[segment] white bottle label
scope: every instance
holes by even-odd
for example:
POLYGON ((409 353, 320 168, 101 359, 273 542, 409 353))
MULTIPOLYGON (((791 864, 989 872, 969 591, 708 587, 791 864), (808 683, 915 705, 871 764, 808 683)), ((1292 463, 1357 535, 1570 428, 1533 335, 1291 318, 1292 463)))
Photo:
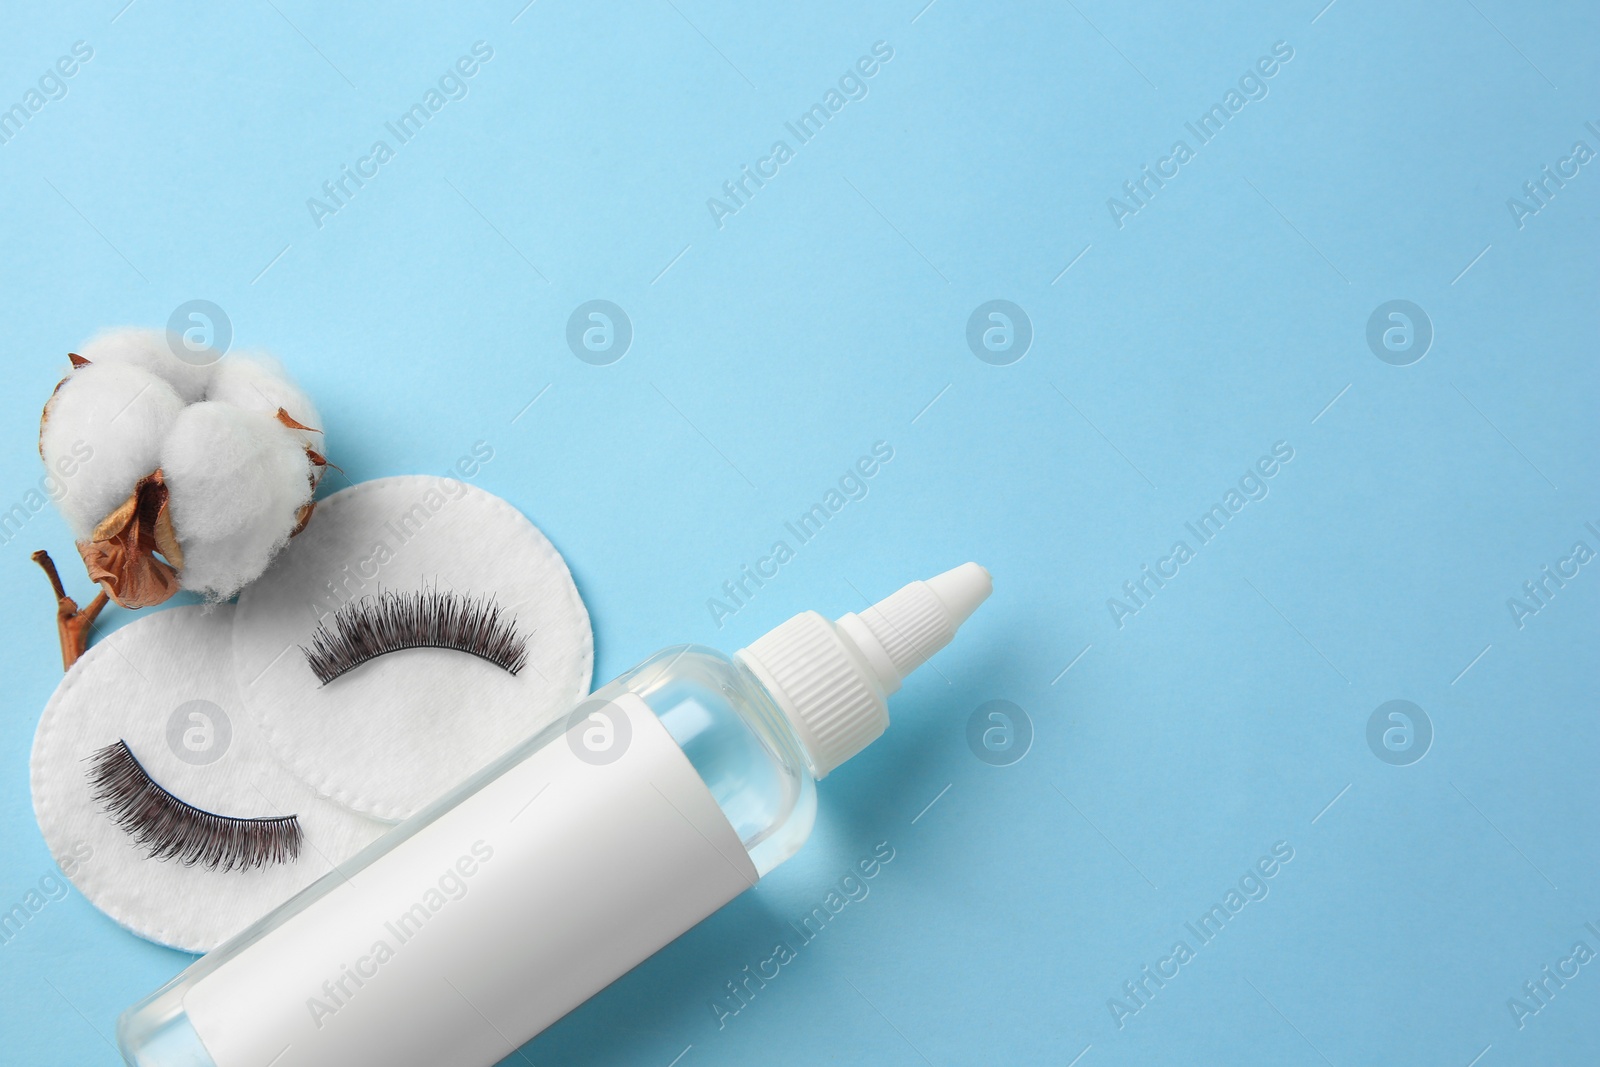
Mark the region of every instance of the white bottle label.
POLYGON ((491 1065, 747 888, 759 877, 737 835, 683 752, 641 698, 627 692, 591 705, 606 712, 581 721, 336 886, 197 982, 183 999, 189 1018, 218 1067, 344 1067, 357 1062, 392 1066, 491 1065))

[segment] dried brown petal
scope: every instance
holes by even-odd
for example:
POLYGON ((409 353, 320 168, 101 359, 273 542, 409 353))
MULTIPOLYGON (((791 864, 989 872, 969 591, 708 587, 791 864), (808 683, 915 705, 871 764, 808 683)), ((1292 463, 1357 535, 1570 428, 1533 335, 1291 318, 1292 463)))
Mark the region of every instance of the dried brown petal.
POLYGON ((298 536, 309 524, 316 506, 316 501, 312 500, 299 509, 297 516, 297 523, 289 536, 293 537, 298 536))
MULTIPOLYGON (((308 478, 313 496, 329 466, 328 460, 320 454, 306 445, 305 452, 311 464, 308 478)), ((291 538, 299 535, 309 524, 317 502, 313 499, 299 509, 296 524, 290 535, 291 538)))
POLYGON ((99 583, 116 603, 134 609, 163 603, 179 590, 178 567, 182 567, 182 552, 168 514, 168 493, 162 470, 158 469, 139 481, 132 495, 96 528, 89 541, 77 543, 91 579, 99 583), (159 559, 157 553, 167 556, 168 560, 159 559))
POLYGON ((184 555, 182 547, 177 538, 170 514, 170 510, 164 501, 158 513, 153 532, 157 550, 179 573, 184 568, 184 555))
POLYGON ((91 361, 75 353, 68 352, 68 357, 71 362, 74 370, 85 366, 91 365, 91 361))
POLYGON ((277 411, 276 416, 277 420, 288 428, 296 430, 301 430, 314 433, 320 433, 321 431, 300 423, 291 417, 284 408, 280 407, 277 411))

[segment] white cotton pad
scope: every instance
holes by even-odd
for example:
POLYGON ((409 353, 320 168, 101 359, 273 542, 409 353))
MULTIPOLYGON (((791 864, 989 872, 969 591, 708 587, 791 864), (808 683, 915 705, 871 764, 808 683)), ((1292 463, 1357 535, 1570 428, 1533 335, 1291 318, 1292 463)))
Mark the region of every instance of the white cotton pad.
POLYGON ((388 827, 321 798, 275 760, 240 700, 231 657, 233 607, 178 607, 146 615, 105 637, 69 670, 44 711, 35 737, 31 761, 31 785, 36 818, 52 855, 86 899, 121 925, 147 939, 190 952, 206 952, 251 923, 381 835, 388 827), (244 818, 297 816, 303 836, 297 860, 248 869, 212 870, 154 858, 93 799, 88 774, 93 753, 121 739, 156 783, 181 800, 212 814, 244 818))
POLYGON ((594 652, 589 617, 562 557, 540 531, 509 503, 459 480, 408 475, 363 483, 319 501, 311 523, 239 598, 233 660, 246 703, 280 759, 322 795, 381 820, 403 819, 575 705, 589 692, 594 652), (463 651, 410 648, 375 658, 322 686, 303 653, 320 623, 343 605, 386 592, 405 594, 434 588, 468 597, 493 599, 526 639, 527 661, 517 676, 463 651))

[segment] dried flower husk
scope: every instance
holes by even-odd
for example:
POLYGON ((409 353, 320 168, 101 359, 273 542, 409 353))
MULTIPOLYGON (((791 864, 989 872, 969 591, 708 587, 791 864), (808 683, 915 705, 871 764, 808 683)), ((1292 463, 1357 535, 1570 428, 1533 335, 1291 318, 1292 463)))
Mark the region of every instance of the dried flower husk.
POLYGON ((172 526, 168 504, 168 492, 162 471, 158 469, 139 481, 130 497, 100 523, 89 540, 77 543, 91 580, 96 581, 119 606, 135 609, 161 604, 178 592, 184 555, 172 526))

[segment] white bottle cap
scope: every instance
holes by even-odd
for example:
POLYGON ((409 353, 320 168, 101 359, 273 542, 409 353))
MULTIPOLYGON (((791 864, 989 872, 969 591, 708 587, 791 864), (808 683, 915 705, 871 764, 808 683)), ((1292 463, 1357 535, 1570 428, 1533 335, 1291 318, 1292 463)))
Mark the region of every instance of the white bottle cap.
POLYGON ((880 736, 888 725, 887 697, 899 689, 906 676, 950 642, 957 629, 989 595, 993 586, 989 573, 978 564, 969 562, 926 581, 915 581, 871 607, 830 622, 813 610, 797 615, 735 654, 775 698, 800 740, 814 776, 818 780, 880 736))

